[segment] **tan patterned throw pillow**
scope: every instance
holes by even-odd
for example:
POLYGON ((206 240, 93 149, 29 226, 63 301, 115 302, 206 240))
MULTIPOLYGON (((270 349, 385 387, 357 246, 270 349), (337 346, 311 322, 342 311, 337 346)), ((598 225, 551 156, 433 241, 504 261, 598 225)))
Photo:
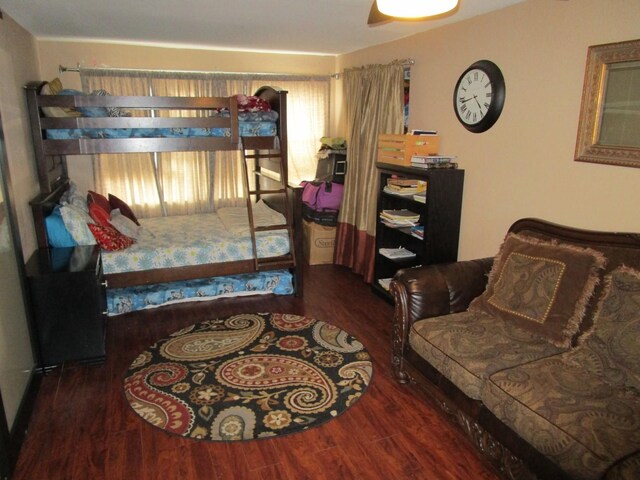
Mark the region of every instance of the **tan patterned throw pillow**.
POLYGON ((595 250, 553 241, 545 241, 531 237, 510 233, 506 238, 494 262, 487 288, 483 294, 472 302, 470 310, 484 311, 507 321, 515 322, 518 326, 539 335, 558 347, 568 348, 584 317, 587 303, 592 295, 606 261, 603 254, 595 250))

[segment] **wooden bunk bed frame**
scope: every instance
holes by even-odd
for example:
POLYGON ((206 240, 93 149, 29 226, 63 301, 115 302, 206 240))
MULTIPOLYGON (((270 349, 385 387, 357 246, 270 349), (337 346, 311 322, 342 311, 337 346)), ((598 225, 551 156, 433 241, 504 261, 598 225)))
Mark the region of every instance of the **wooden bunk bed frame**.
MULTIPOLYGON (((33 215, 38 247, 47 249, 49 245, 44 220, 53 210, 69 186, 66 155, 88 155, 106 153, 238 150, 244 149, 239 133, 238 108, 235 97, 159 97, 147 96, 39 95, 46 82, 30 82, 25 87, 37 169, 41 193, 30 202, 33 215), (54 140, 46 138, 46 129, 115 128, 215 128, 228 128, 231 135, 222 137, 140 138, 54 140), (164 109, 194 111, 227 108, 231 114, 226 117, 45 117, 42 109, 48 107, 117 107, 133 109, 158 110, 164 109)), ((292 255, 272 259, 268 266, 261 266, 253 259, 193 266, 175 267, 105 275, 109 288, 115 288, 250 273, 260 270, 289 269, 294 275, 295 296, 302 296, 302 214, 301 187, 288 185, 287 164, 287 122, 286 109, 287 91, 262 86, 255 94, 270 104, 272 110, 278 112, 277 133, 276 137, 251 137, 252 147, 267 150, 279 150, 282 168, 277 167, 271 157, 256 160, 252 174, 258 191, 272 191, 286 186, 287 196, 269 193, 256 195, 275 210, 284 214, 293 230, 292 255), (281 180, 276 180, 279 171, 281 180)))

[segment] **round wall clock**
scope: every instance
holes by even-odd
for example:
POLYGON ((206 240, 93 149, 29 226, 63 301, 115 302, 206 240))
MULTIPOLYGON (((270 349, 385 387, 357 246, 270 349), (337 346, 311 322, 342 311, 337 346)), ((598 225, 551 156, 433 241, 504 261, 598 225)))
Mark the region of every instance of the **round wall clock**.
POLYGON ((498 66, 489 60, 481 60, 471 64, 462 74, 455 85, 453 100, 454 110, 458 119, 467 130, 476 133, 484 132, 494 125, 501 113, 504 105, 506 91, 504 78, 498 66))

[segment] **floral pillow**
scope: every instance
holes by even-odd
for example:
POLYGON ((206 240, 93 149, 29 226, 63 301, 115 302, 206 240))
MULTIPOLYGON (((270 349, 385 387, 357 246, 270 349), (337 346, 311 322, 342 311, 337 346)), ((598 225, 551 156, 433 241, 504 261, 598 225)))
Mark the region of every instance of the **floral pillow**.
POLYGON ((105 250, 110 251, 122 250, 130 246, 134 243, 133 239, 122 234, 112 227, 93 224, 89 224, 89 228, 98 244, 105 250))
POLYGON ((104 211, 110 214, 112 207, 108 199, 104 196, 96 192, 89 190, 87 196, 87 203, 89 207, 94 203, 98 204, 104 211))
POLYGON ((88 224, 93 224, 93 220, 86 211, 75 205, 68 204, 60 206, 60 211, 65 226, 68 231, 77 245, 93 245, 97 243, 89 228, 88 224))
POLYGON ((97 203, 93 202, 89 206, 89 214, 96 224, 104 226, 108 226, 110 222, 111 214, 102 207, 97 203))

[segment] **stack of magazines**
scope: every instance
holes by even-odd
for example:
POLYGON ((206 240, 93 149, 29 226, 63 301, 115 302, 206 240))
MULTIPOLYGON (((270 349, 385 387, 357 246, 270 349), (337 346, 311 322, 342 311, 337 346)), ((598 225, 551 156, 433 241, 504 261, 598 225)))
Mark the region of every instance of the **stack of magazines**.
POLYGON ((382 222, 386 225, 393 228, 411 227, 417 225, 420 219, 420 215, 409 210, 405 209, 400 209, 396 210, 382 210, 379 215, 382 222))

